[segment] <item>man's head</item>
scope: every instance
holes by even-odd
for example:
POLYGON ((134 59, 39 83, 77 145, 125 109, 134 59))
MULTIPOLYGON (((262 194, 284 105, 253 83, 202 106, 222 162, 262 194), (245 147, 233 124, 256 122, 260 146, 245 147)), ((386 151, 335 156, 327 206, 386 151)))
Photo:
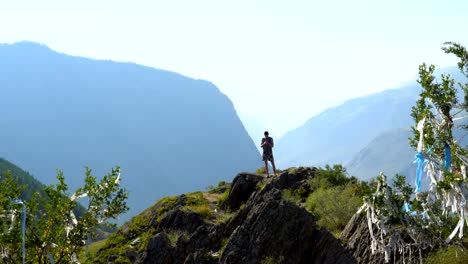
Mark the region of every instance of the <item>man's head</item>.
POLYGON ((265 137, 268 137, 269 136, 269 132, 267 131, 265 131, 264 134, 265 137))

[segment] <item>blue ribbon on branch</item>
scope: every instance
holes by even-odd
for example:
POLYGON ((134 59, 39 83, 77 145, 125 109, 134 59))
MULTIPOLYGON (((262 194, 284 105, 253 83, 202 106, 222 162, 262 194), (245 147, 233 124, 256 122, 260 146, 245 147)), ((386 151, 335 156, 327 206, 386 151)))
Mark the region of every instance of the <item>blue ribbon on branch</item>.
POLYGON ((452 160, 451 155, 451 149, 448 143, 446 141, 445 144, 445 157, 444 166, 447 171, 451 170, 450 169, 452 160))
POLYGON ((415 156, 415 159, 413 163, 417 163, 416 178, 415 182, 416 188, 415 192, 420 192, 421 190, 421 183, 422 175, 425 163, 428 161, 424 159, 424 154, 423 156, 422 152, 418 152, 415 156))

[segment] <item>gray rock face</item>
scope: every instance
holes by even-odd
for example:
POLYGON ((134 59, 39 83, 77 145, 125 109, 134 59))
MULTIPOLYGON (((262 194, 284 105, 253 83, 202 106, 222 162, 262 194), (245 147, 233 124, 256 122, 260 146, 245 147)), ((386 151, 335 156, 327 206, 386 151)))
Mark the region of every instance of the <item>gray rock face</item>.
POLYGON ((286 171, 280 174, 279 177, 273 179, 272 183, 276 188, 281 189, 291 189, 308 188, 306 180, 314 177, 315 175, 316 168, 312 167, 298 167, 300 168, 295 168, 293 173, 289 171, 286 171))
POLYGON ((193 233, 198 227, 205 224, 203 220, 197 213, 190 211, 185 211, 177 209, 169 212, 166 217, 161 220, 158 227, 165 229, 171 229, 185 231, 189 233, 193 233))
POLYGON ((384 255, 373 255, 371 251, 371 240, 368 228, 367 221, 365 214, 361 214, 359 215, 354 215, 349 222, 341 234, 341 238, 345 243, 346 247, 353 252, 353 255, 359 263, 384 263, 384 255))
MULTIPOLYGON (((351 251, 354 257, 358 263, 385 264, 385 256, 381 253, 372 254, 371 249, 371 239, 368 227, 366 214, 362 213, 363 214, 357 214, 353 216, 341 234, 340 239, 343 241, 346 248, 351 251)), ((389 263, 408 264, 415 263, 420 263, 419 253, 419 249, 413 248, 410 250, 415 253, 411 256, 407 255, 403 256, 397 251, 391 253, 389 263)), ((421 250, 421 256, 425 256, 429 250, 421 250)))
POLYGON ((146 250, 138 256, 138 258, 135 263, 158 264, 167 264, 174 263, 174 256, 173 258, 174 251, 170 244, 168 237, 163 233, 159 233, 152 237, 149 241, 146 250))
POLYGON ((247 216, 242 225, 237 228, 231 235, 228 243, 223 252, 220 263, 259 263, 263 260, 270 257, 285 263, 355 263, 352 257, 327 230, 318 230, 313 217, 303 209, 291 203, 281 199, 281 192, 268 184, 264 189, 255 195, 242 210, 248 212, 247 216))
POLYGON ((257 183, 263 180, 263 177, 259 175, 247 173, 240 173, 234 178, 230 192, 228 197, 224 203, 222 207, 231 210, 237 210, 242 204, 246 202, 254 191, 256 191, 257 183))

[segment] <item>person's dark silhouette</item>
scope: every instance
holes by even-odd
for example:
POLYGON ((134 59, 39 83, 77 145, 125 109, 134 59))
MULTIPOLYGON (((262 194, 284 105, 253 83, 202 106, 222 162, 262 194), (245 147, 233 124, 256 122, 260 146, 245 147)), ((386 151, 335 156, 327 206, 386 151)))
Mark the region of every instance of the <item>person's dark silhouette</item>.
POLYGON ((265 164, 265 170, 268 178, 269 177, 270 177, 268 166, 268 161, 270 161, 272 165, 273 169, 273 173, 276 177, 276 170, 274 161, 273 152, 272 150, 274 146, 274 143, 273 138, 269 137, 269 132, 265 130, 264 135, 266 137, 263 137, 261 142, 261 146, 263 150, 263 160, 265 164))

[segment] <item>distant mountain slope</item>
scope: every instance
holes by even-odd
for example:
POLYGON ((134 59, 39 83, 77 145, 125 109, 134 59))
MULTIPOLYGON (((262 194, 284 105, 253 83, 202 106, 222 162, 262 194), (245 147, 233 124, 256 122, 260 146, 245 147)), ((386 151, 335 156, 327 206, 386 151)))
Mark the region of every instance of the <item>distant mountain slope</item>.
MULTIPOLYGON (((416 153, 414 149, 410 147, 408 138, 413 136, 411 131, 408 127, 407 129, 398 129, 386 132, 379 135, 375 138, 357 154, 353 158, 346 166, 348 172, 352 175, 357 177, 362 180, 369 180, 376 177, 382 170, 391 179, 397 174, 406 176, 408 182, 413 184, 415 180, 416 164, 413 163, 416 153)), ((466 132, 459 129, 455 129, 453 134, 455 139, 464 146, 468 145, 468 139, 466 136, 466 132)), ((423 186, 429 186, 430 181, 426 176, 423 180, 423 186)))
MULTIPOLYGON (((307 165, 319 166, 332 163, 340 163, 345 164, 350 162, 352 158, 375 138, 383 133, 398 129, 410 127, 414 122, 410 115, 412 107, 418 98, 421 87, 415 80, 402 86, 398 89, 392 89, 371 95, 350 100, 336 107, 330 108, 311 118, 302 126, 285 134, 276 144, 277 158, 280 167, 307 165)), ((457 80, 466 80, 456 67, 450 67, 435 71, 436 78, 443 72, 448 73, 457 80)), ((405 144, 409 143, 405 139, 405 144)))
POLYGON ((354 176, 366 181, 376 177, 382 170, 387 176, 392 177, 396 174, 401 174, 406 176, 409 182, 413 182, 415 174, 416 166, 413 162, 414 161, 415 151, 409 146, 408 139, 412 134, 411 129, 396 129, 381 134, 376 137, 353 158, 346 166, 349 173, 354 176))
POLYGON ((130 215, 142 210, 162 196, 203 188, 214 182, 232 177, 236 172, 253 170, 261 165, 259 153, 235 112, 232 102, 210 82, 190 78, 174 73, 130 63, 96 60, 70 56, 54 52, 45 46, 28 42, 0 45, 0 89, 2 101, 0 105, 0 155, 25 168, 44 183, 52 183, 57 169, 62 169, 72 188, 76 188, 83 179, 84 166, 89 165, 98 177, 117 165, 122 167, 123 185, 130 190, 129 203, 131 207, 130 215))
POLYGON ((419 88, 416 84, 404 87, 400 89, 388 90, 375 94, 350 100, 337 107, 330 108, 310 119, 302 126, 284 135, 276 145, 278 162, 281 167, 304 165, 320 166, 329 163, 346 163, 367 144, 380 133, 397 128, 410 126, 413 122, 409 114, 417 98, 419 88))
POLYGON ((12 198, 20 198, 26 200, 30 199, 35 192, 42 192, 43 188, 43 184, 36 179, 27 172, 10 162, 0 157, 0 184, 2 182, 6 172, 9 171, 12 177, 17 181, 19 185, 23 185, 25 187, 20 197, 9 197, 12 198))

